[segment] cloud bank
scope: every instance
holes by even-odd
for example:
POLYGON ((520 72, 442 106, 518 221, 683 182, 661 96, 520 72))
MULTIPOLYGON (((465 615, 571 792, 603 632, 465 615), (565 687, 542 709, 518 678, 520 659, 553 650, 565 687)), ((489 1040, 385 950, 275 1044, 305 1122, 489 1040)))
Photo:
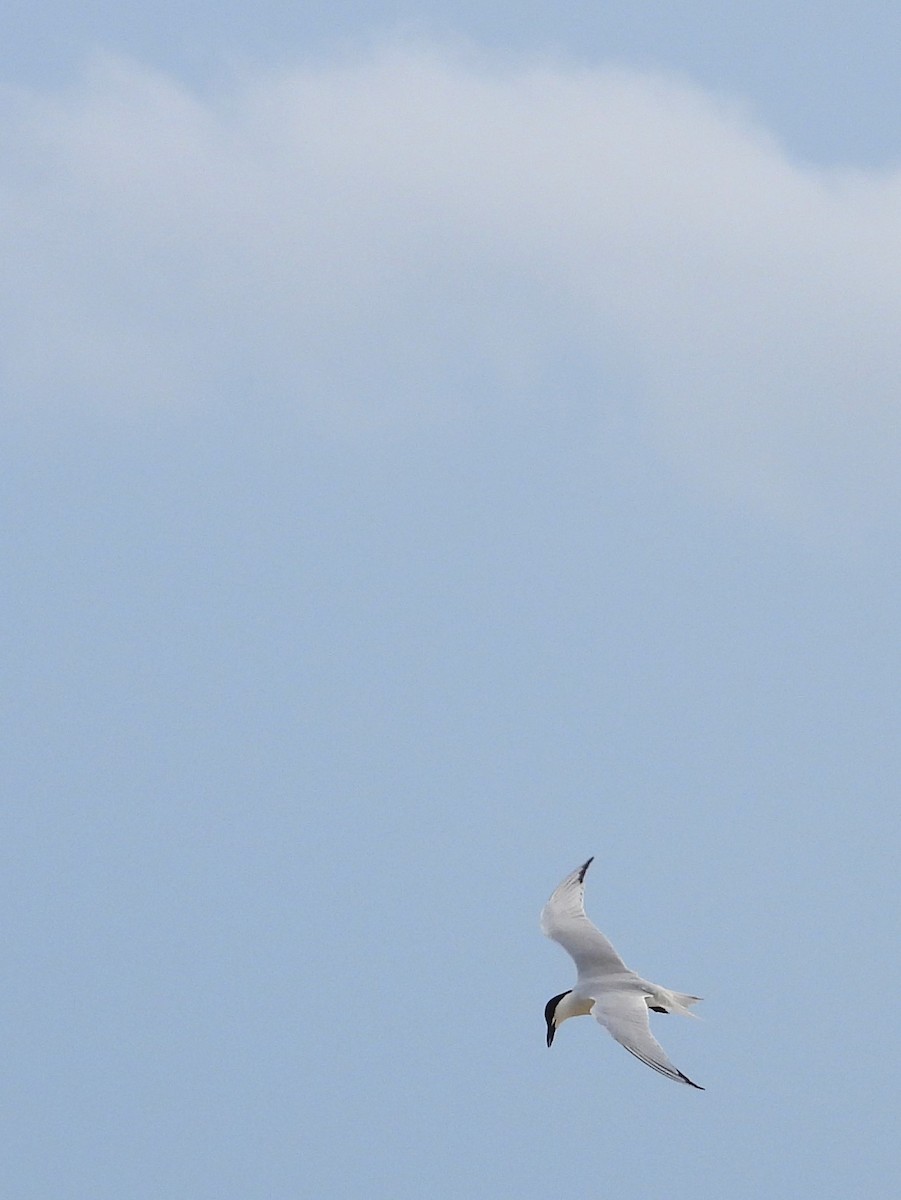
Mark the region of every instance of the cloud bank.
POLYGON ((603 417, 608 378, 626 379, 638 422, 660 450, 698 479, 777 513, 853 510, 894 518, 901 507, 896 465, 901 447, 901 175, 795 164, 740 108, 676 80, 620 69, 518 66, 432 48, 400 47, 329 65, 236 78, 213 94, 201 94, 127 61, 99 58, 76 87, 54 95, 4 91, 0 176, 0 240, 5 268, 3 390, 11 406, 202 405, 272 396, 335 423, 410 420, 453 410, 474 395, 552 404, 554 374, 576 360, 603 417))

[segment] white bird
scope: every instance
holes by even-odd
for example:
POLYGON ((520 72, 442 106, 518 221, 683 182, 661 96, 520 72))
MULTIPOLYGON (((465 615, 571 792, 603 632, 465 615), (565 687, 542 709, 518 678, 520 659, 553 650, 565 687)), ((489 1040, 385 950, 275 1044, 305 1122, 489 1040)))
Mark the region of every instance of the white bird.
POLYGON ((590 1014, 625 1048, 648 1066, 676 1081, 704 1090, 673 1065, 649 1029, 649 1011, 695 1016, 688 1009, 701 998, 672 991, 642 978, 626 966, 610 942, 586 916, 584 908, 584 878, 593 858, 564 879, 553 893, 542 911, 540 921, 542 932, 560 944, 574 959, 578 972, 576 987, 552 998, 546 1006, 547 1046, 551 1046, 557 1029, 562 1022, 571 1017, 590 1014))

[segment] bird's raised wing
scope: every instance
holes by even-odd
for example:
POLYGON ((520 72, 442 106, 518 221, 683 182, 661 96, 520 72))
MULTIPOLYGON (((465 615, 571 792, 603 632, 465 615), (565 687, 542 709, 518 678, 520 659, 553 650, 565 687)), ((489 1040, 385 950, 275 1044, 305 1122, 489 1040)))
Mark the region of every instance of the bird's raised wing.
POLYGON ((631 973, 610 942, 587 917, 584 910, 584 878, 593 858, 565 878, 551 896, 541 913, 540 923, 542 932, 560 944, 574 958, 580 978, 593 978, 625 972, 631 973))
POLYGON ((672 1064, 659 1044, 650 1032, 647 1001, 640 991, 615 990, 597 997, 591 1011, 592 1015, 622 1045, 642 1062, 665 1076, 704 1091, 672 1064))

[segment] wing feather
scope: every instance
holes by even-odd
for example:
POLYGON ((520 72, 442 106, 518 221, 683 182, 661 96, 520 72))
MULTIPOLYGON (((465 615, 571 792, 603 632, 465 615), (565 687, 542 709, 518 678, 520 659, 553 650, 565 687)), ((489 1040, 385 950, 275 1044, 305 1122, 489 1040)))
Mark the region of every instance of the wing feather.
POLYGON ((591 857, 587 862, 564 879, 552 894, 541 913, 540 924, 543 933, 560 944, 574 959, 580 975, 593 977, 622 972, 631 973, 611 943, 587 917, 584 908, 584 877, 593 859, 591 857))
POLYGON ((645 997, 640 992, 619 990, 596 999, 591 1012, 598 1022, 627 1050, 646 1065, 673 1080, 684 1083, 700 1090, 705 1090, 692 1081, 669 1060, 663 1049, 650 1032, 649 1013, 645 997))

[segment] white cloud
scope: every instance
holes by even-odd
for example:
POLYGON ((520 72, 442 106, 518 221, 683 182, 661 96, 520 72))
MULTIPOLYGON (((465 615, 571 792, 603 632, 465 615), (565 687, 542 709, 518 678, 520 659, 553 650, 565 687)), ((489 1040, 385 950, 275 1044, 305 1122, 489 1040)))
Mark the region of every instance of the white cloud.
POLYGON ((663 450, 710 484, 794 517, 843 508, 898 515, 901 399, 901 175, 825 170, 794 162, 739 109, 678 81, 629 71, 513 66, 418 48, 389 50, 340 64, 246 78, 205 97, 128 62, 100 59, 77 87, 56 96, 6 92, 0 172, 0 238, 7 286, 0 316, 10 341, 3 367, 3 390, 18 403, 212 403, 222 394, 289 397, 327 419, 377 420, 450 408, 466 390, 539 400, 543 384, 569 353, 595 364, 600 409, 604 371, 629 372, 641 420, 663 450))

